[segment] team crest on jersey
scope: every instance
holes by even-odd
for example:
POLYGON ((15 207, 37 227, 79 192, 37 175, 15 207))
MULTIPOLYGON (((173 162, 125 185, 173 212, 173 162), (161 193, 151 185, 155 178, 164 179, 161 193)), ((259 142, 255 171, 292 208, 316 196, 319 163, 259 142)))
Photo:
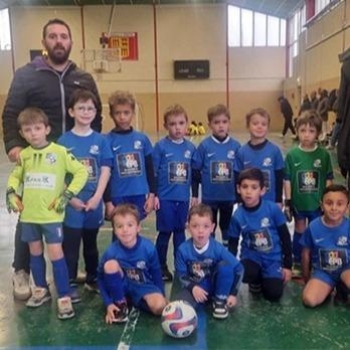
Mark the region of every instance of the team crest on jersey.
POLYGON ((227 157, 229 159, 234 159, 235 158, 235 154, 234 150, 230 150, 229 152, 228 150, 227 157))
POLYGON ((142 149, 142 145, 141 141, 137 140, 134 142, 134 149, 142 149))
POLYGON ((338 246, 346 246, 347 244, 347 237, 345 236, 341 236, 338 238, 337 245, 338 246))
POLYGON ((263 162, 263 166, 268 167, 272 166, 272 161, 270 157, 268 157, 264 159, 263 162))
POLYGON ((190 150, 186 150, 184 153, 184 158, 189 159, 191 158, 191 151, 190 150))
POLYGON ((322 166, 321 161, 320 159, 316 159, 314 162, 313 166, 317 168, 320 168, 322 166))
POLYGON ((57 160, 57 155, 53 153, 47 153, 45 159, 48 164, 55 164, 57 160))
POLYGON ((138 261, 136 264, 136 267, 140 269, 145 269, 146 265, 146 262, 141 260, 142 261, 138 261))
POLYGON ((93 155, 95 155, 99 154, 99 146, 97 145, 92 145, 90 148, 89 153, 93 155))
POLYGON ((269 219, 266 217, 262 219, 261 222, 261 227, 268 227, 270 226, 269 219))

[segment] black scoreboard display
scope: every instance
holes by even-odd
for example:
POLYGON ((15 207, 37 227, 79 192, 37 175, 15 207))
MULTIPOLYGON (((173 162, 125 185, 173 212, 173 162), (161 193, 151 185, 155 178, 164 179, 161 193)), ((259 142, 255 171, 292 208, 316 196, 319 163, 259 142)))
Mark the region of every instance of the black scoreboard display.
POLYGON ((188 80, 205 79, 209 79, 210 73, 209 60, 175 60, 174 63, 174 80, 188 80))

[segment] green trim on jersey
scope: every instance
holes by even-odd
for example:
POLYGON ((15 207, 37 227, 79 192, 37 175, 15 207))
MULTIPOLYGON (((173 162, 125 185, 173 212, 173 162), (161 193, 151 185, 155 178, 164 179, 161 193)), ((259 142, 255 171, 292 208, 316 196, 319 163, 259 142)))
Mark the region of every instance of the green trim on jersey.
POLYGON ((76 195, 84 186, 87 180, 88 174, 86 168, 71 153, 70 155, 64 147, 51 142, 48 146, 42 149, 35 149, 30 146, 22 150, 20 154, 20 161, 10 175, 8 181, 8 187, 14 188, 17 193, 23 187, 22 201, 25 209, 20 214, 20 222, 44 224, 49 223, 62 222, 64 217, 64 213, 59 214, 54 210, 47 209, 51 203, 62 194, 65 189, 65 179, 67 172, 73 175, 72 179, 67 189, 76 195))
POLYGON ((297 147, 295 147, 287 153, 285 161, 285 173, 286 179, 290 181, 291 185, 291 195, 292 205, 299 211, 313 211, 319 209, 323 191, 326 186, 326 181, 329 179, 333 179, 333 170, 330 155, 324 148, 318 147, 313 151, 307 152, 297 147))

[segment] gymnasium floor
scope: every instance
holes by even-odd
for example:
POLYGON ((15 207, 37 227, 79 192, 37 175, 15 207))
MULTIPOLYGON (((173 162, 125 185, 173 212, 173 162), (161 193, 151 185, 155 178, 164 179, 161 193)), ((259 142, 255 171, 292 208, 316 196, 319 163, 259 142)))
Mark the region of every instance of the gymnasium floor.
MULTIPOLYGON (((105 325, 104 320, 104 309, 99 296, 91 294, 80 287, 83 301, 75 306, 76 318, 66 321, 57 320, 55 301, 36 309, 28 309, 23 303, 14 301, 12 294, 12 278, 13 236, 17 217, 7 213, 5 201, 5 192, 8 173, 12 168, 1 147, 0 154, 1 208, 0 259, 0 348, 13 350, 26 349, 71 350, 69 349, 140 350, 154 349, 159 350, 190 349, 194 350, 235 349, 350 349, 349 327, 350 323, 350 311, 348 307, 334 305, 332 300, 314 310, 303 308, 300 299, 302 286, 294 281, 286 286, 284 295, 281 301, 273 304, 258 298, 253 298, 248 292, 247 288, 244 284, 238 296, 238 305, 227 320, 223 321, 214 320, 209 310, 198 310, 199 324, 196 332, 188 338, 180 340, 170 338, 164 334, 158 318, 132 310, 128 323, 124 325, 105 325)), ((143 224, 143 232, 145 236, 155 240, 154 213, 143 224)), ((110 229, 108 223, 99 233, 99 245, 102 251, 110 241, 110 229)), ((292 145, 288 136, 284 143, 277 134, 270 135, 270 140, 280 144, 284 153, 292 145)), ((167 294, 170 299, 173 292, 172 286, 167 284, 167 294)), ((335 167, 337 182, 344 182, 339 177, 339 173, 335 167)), ((242 142, 246 141, 246 135, 237 138, 242 142)), ((336 164, 334 151, 331 156, 336 164)), ((168 257, 172 260, 170 251, 168 257)), ((192 140, 197 143, 199 139, 192 140)))

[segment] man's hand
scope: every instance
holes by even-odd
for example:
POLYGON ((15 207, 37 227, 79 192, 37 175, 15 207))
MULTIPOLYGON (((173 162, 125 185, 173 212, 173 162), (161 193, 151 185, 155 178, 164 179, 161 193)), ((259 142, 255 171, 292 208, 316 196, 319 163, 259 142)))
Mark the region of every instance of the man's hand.
POLYGON ((15 190, 11 187, 7 189, 6 196, 6 201, 7 209, 9 213, 14 212, 19 212, 23 211, 24 207, 22 202, 21 201, 20 197, 16 194, 15 190))
POLYGON ((69 190, 65 190, 62 194, 62 195, 52 201, 48 208, 50 210, 54 209, 57 213, 63 213, 65 210, 65 208, 68 203, 74 196, 74 194, 70 191, 69 190))

